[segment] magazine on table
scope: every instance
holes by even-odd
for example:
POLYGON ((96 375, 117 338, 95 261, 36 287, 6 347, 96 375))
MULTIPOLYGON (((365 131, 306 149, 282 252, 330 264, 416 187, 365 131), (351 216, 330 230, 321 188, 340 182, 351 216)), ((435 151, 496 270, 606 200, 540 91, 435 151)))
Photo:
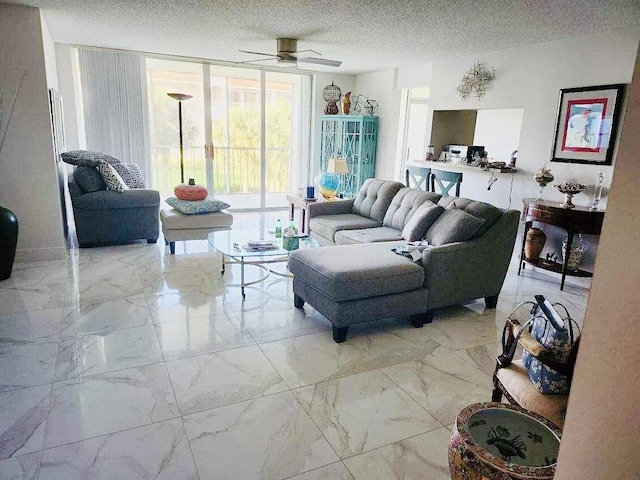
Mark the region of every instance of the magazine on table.
POLYGON ((250 240, 242 247, 247 251, 263 251, 274 250, 279 248, 278 244, 271 240, 250 240))

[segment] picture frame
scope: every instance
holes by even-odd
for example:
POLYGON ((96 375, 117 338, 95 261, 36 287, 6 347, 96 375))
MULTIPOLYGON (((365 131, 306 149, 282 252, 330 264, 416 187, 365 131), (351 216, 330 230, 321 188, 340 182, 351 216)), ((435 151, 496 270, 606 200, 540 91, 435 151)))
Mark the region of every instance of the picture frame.
POLYGON ((624 83, 607 85, 561 89, 558 107, 557 119, 551 161, 556 162, 583 164, 611 165, 612 162, 625 87, 624 83))

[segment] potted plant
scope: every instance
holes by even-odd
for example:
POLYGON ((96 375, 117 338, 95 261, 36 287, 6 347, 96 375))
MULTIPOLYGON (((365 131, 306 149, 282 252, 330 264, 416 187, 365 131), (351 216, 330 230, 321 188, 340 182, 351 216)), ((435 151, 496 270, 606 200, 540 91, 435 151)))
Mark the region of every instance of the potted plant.
MULTIPOLYGON (((18 221, 16 216, 11 210, 0 205, 0 281, 8 279, 11 275, 13 265, 16 251, 18 234, 18 221)), ((0 84, 0 165, 2 162, 2 155, 5 142, 8 134, 9 128, 22 83, 26 75, 26 71, 21 77, 15 92, 9 103, 5 104, 5 92, 0 84)))

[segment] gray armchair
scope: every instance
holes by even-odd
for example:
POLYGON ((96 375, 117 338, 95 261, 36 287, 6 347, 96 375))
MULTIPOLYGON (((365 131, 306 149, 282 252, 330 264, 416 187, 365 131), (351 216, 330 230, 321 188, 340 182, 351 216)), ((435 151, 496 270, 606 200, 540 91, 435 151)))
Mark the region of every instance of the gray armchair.
MULTIPOLYGON (((78 240, 81 247, 89 246, 98 244, 117 243, 140 239, 146 239, 148 243, 155 243, 159 235, 159 210, 160 198, 158 190, 133 189, 122 192, 106 190, 93 178, 95 187, 86 191, 74 179, 74 174, 69 174, 68 185, 71 198, 78 240)), ((81 175, 79 170, 89 167, 78 167, 77 172, 81 175)), ((85 178, 84 186, 88 185, 85 178)))

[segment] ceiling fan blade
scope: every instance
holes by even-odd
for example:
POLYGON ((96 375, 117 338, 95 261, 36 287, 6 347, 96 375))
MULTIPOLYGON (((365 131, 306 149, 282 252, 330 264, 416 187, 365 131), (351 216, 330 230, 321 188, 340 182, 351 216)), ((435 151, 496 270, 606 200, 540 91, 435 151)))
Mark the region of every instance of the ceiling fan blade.
POLYGON ((232 62, 238 64, 249 64, 259 62, 263 62, 270 61, 274 62, 278 60, 279 57, 275 56, 272 58, 258 59, 243 61, 232 62))
POLYGON ((268 56, 270 57, 279 58, 278 55, 269 54, 258 52, 249 51, 239 50, 239 52, 244 53, 256 55, 268 56))
POLYGON ((298 63, 307 63, 328 66, 334 67, 338 67, 343 63, 340 61, 312 57, 305 57, 303 58, 298 58, 298 63))
POLYGON ((322 56, 322 54, 314 50, 309 49, 305 50, 301 50, 296 52, 293 52, 289 55, 295 58, 307 58, 311 56, 311 54, 316 54, 314 55, 322 56))

